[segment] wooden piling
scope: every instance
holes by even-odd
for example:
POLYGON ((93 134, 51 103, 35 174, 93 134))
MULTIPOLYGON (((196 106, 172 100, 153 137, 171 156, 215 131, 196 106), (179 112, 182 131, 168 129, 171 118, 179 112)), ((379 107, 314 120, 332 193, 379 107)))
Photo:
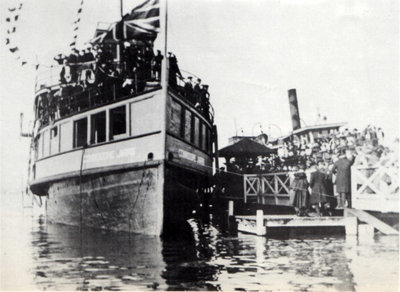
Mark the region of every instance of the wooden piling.
POLYGON ((263 210, 257 210, 256 217, 256 234, 260 236, 262 236, 266 234, 266 227, 264 225, 264 217, 263 210))
POLYGON ((234 214, 234 203, 231 199, 228 203, 228 216, 233 216, 234 214))
POLYGON ((357 235, 358 233, 358 221, 357 217, 346 217, 344 218, 345 222, 345 231, 346 235, 357 235))

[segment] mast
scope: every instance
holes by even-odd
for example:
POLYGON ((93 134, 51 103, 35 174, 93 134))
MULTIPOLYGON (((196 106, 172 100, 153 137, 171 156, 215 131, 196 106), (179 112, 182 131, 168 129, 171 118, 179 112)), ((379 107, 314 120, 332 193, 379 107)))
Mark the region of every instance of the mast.
POLYGON ((120 10, 121 18, 123 18, 123 0, 120 0, 120 10))
POLYGON ((161 104, 162 108, 161 113, 161 127, 162 131, 163 155, 163 159, 166 159, 166 142, 167 134, 166 136, 167 126, 167 117, 168 95, 168 64, 167 33, 167 22, 168 18, 167 5, 167 0, 160 0, 160 29, 161 27, 160 36, 162 39, 161 45, 164 45, 162 49, 163 49, 163 55, 164 57, 162 61, 161 72, 161 81, 160 79, 162 89, 161 94, 161 104))

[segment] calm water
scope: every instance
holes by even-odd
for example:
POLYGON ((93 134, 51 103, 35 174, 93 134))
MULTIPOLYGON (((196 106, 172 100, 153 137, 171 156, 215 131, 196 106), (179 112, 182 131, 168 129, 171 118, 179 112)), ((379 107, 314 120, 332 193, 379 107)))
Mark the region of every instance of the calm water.
POLYGON ((381 236, 370 242, 361 244, 353 238, 346 238, 342 235, 306 235, 266 238, 225 231, 215 223, 205 224, 195 220, 191 221, 193 231, 178 237, 160 238, 156 237, 102 232, 46 223, 45 217, 28 209, 16 208, 2 197, 1 248, 1 289, 65 290, 256 290, 291 291, 398 291, 398 238, 381 236))

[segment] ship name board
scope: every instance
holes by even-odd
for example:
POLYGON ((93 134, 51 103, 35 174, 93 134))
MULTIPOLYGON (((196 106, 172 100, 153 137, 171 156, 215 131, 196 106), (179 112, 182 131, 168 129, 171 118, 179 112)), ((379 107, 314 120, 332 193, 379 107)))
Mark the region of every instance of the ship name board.
POLYGON ((134 156, 135 150, 134 148, 127 148, 123 149, 120 149, 109 151, 100 152, 87 154, 84 157, 84 162, 87 163, 97 162, 110 161, 123 158, 126 159, 130 158, 134 156))
POLYGON ((178 152, 179 157, 193 162, 197 163, 201 165, 205 165, 205 160, 204 158, 197 155, 189 152, 182 149, 179 149, 178 152))

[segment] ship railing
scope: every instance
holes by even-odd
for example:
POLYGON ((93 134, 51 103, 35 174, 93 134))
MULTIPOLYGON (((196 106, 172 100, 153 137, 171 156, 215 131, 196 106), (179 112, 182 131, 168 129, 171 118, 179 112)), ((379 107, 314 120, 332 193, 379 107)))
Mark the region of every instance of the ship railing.
POLYGON ((142 91, 133 93, 124 91, 122 88, 114 83, 109 88, 105 89, 95 86, 85 88, 79 87, 70 87, 71 90, 77 90, 71 94, 67 94, 62 91, 67 89, 64 87, 54 90, 54 94, 49 97, 44 95, 41 107, 37 107, 37 116, 40 121, 41 127, 46 126, 56 120, 73 115, 86 110, 114 102, 118 100, 121 100, 143 94, 160 88, 159 82, 152 82, 149 80, 143 82, 146 84, 142 91))
POLYGON ((289 205, 289 193, 290 183, 293 179, 294 173, 288 172, 276 172, 278 173, 260 174, 244 174, 243 180, 244 194, 244 202, 256 202, 260 204, 289 205))
POLYGON ((399 170, 398 157, 391 155, 393 156, 384 157, 372 165, 365 164, 363 165, 352 165, 352 177, 351 181, 352 185, 352 207, 355 208, 364 210, 384 212, 399 212, 399 170))

